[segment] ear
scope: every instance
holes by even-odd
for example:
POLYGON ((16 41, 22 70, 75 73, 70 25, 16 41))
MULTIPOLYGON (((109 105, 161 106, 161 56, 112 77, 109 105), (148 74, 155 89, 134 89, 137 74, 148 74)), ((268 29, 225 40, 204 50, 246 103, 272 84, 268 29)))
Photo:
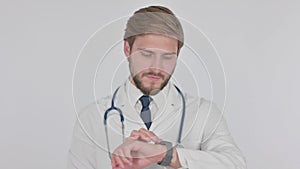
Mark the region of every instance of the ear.
POLYGON ((177 58, 179 56, 181 49, 182 48, 178 49, 177 54, 177 58))
POLYGON ((130 57, 130 46, 128 42, 129 41, 124 40, 124 53, 128 59, 129 55, 130 57))

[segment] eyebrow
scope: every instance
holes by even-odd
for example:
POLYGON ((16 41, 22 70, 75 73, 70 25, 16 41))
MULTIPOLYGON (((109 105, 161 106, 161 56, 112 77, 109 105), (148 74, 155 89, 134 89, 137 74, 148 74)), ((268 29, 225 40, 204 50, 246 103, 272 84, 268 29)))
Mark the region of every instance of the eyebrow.
MULTIPOLYGON (((153 54, 156 53, 152 51, 144 48, 137 48, 137 50, 140 50, 153 54)), ((163 53, 163 55, 175 55, 178 53, 174 52, 166 52, 168 53, 163 53)))

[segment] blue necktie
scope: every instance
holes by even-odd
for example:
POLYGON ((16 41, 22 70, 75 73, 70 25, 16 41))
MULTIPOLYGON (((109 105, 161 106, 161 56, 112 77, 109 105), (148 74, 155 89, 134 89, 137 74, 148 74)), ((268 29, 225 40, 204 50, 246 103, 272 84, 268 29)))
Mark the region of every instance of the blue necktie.
POLYGON ((151 121, 151 112, 149 107, 151 100, 152 99, 148 96, 143 96, 138 100, 140 100, 142 104, 142 108, 141 113, 140 115, 146 126, 149 131, 149 129, 150 127, 152 122, 151 121))

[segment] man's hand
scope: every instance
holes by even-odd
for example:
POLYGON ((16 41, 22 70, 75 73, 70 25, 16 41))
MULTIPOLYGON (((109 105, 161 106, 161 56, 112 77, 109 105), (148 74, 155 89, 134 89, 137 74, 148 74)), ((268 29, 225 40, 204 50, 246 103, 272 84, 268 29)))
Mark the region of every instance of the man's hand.
POLYGON ((164 145, 156 144, 150 144, 144 141, 139 140, 135 140, 130 137, 126 139, 124 143, 117 148, 113 153, 112 158, 112 165, 113 169, 141 169, 151 164, 159 162, 165 157, 167 149, 164 145))
POLYGON ((161 139, 155 135, 152 131, 147 130, 143 128, 142 128, 138 130, 133 130, 131 133, 130 138, 134 139, 135 140, 141 140, 143 141, 156 143, 156 144, 161 142, 163 140, 161 139))
MULTIPOLYGON (((166 146, 158 144, 163 140, 158 137, 151 131, 141 128, 142 129, 132 131, 130 137, 126 139, 126 141, 115 150, 112 157, 112 165, 113 169, 141 169, 149 165, 154 163, 161 162, 166 155, 167 150, 166 146), (148 143, 152 142, 156 144, 148 143)), ((171 161, 170 166, 174 168, 180 168, 181 166, 176 149, 177 148, 173 148, 173 157, 171 161)))

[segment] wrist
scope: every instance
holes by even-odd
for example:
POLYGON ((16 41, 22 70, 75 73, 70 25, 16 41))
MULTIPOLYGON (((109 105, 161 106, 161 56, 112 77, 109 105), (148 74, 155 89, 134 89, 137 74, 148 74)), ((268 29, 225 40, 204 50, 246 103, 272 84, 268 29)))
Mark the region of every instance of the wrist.
POLYGON ((157 147, 159 152, 161 153, 158 153, 156 162, 158 163, 162 161, 165 157, 167 154, 167 147, 165 145, 157 144, 156 145, 157 147))
POLYGON ((175 169, 180 168, 182 167, 182 166, 179 160, 177 150, 176 148, 173 148, 173 157, 169 166, 173 168, 177 168, 175 169))
POLYGON ((173 148, 172 143, 165 141, 163 141, 159 143, 160 145, 164 146, 164 150, 166 150, 162 152, 161 155, 160 161, 157 163, 162 166, 166 166, 170 165, 171 161, 173 157, 173 148))

